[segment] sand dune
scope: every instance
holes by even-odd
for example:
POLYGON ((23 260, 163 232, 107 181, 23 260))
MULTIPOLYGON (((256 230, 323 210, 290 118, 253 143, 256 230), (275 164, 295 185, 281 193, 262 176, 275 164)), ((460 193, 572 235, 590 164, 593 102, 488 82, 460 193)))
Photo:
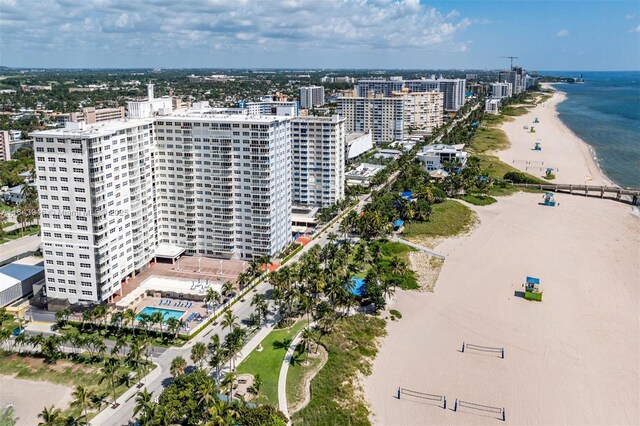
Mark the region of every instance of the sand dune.
POLYGON ((611 185, 611 181, 604 176, 591 155, 589 146, 574 134, 570 129, 565 126, 557 116, 556 105, 565 99, 565 94, 559 91, 554 94, 552 98, 534 108, 527 114, 517 117, 511 122, 504 123, 502 128, 507 134, 511 142, 511 148, 497 153, 498 157, 504 162, 538 177, 544 176, 547 167, 558 169, 555 173, 556 179, 551 182, 560 183, 587 184, 596 185, 611 185), (541 142, 542 150, 537 152, 532 149, 537 139, 541 142), (523 126, 535 127, 535 133, 530 133, 523 126), (532 123, 537 116, 539 123, 532 123))
POLYGON ((557 198, 561 206, 553 208, 538 205, 540 195, 519 193, 490 206, 475 208, 482 224, 470 235, 441 245, 436 249, 448 255, 434 293, 398 292, 395 306, 404 316, 399 322, 390 322, 388 334, 374 363, 373 374, 364 381, 365 395, 371 406, 374 424, 390 425, 431 424, 495 424, 497 415, 450 411, 455 398, 506 409, 507 424, 637 424, 639 420, 639 331, 640 222, 632 213, 630 206, 612 201, 561 194, 557 198), (445 410, 416 400, 395 399, 397 386, 449 397, 449 409, 445 410), (540 303, 530 302, 516 296, 526 275, 541 277, 545 300, 540 303), (459 351, 463 342, 505 348, 505 360, 493 355, 459 351))

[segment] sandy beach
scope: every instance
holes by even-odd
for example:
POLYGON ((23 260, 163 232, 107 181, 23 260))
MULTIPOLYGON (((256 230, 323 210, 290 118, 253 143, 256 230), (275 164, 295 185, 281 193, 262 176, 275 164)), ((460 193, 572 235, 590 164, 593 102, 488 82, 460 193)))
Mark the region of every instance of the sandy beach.
POLYGON ((470 235, 441 243, 435 250, 448 256, 433 292, 398 292, 394 307, 404 316, 399 322, 389 322, 388 333, 374 362, 373 374, 364 380, 364 391, 372 412, 372 423, 384 425, 434 424, 495 424, 500 414, 464 409, 452 412, 455 399, 486 405, 505 408, 507 424, 637 424, 640 418, 639 400, 640 350, 639 331, 640 220, 632 214, 630 205, 612 201, 561 194, 557 196, 560 206, 552 208, 539 205, 540 195, 519 193, 510 197, 501 197, 496 204, 475 208, 481 223, 470 235), (527 275, 539 277, 545 294, 542 302, 528 301, 517 295, 527 275), (448 409, 439 408, 425 400, 395 396, 399 386, 421 392, 447 396, 448 409), (460 352, 463 343, 505 348, 505 360, 497 354, 470 351, 460 352))
MULTIPOLYGON (((511 143, 511 148, 497 153, 498 157, 504 162, 538 177, 544 176, 547 167, 554 168, 556 178, 550 182, 557 183, 587 184, 594 185, 613 185, 611 181, 603 174, 593 158, 589 146, 564 125, 558 117, 556 106, 567 97, 562 91, 556 91, 550 99, 531 109, 527 114, 516 117, 514 121, 503 123, 502 128, 507 134, 511 143), (537 152, 533 150, 536 141, 540 142, 542 150, 537 152), (524 126, 535 127, 535 133, 530 133, 524 126), (539 118, 539 123, 534 123, 535 118, 539 118)), ((547 84, 547 88, 557 89, 547 84)))

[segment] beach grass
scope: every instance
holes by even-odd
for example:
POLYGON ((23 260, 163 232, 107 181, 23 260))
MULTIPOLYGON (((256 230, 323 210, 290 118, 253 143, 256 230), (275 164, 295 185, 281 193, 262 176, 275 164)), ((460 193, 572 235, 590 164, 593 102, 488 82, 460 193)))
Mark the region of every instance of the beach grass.
POLYGON ((328 352, 328 359, 325 365, 311 382, 312 392, 309 404, 293 416, 293 423, 297 425, 369 425, 369 411, 358 384, 358 374, 371 375, 371 363, 378 350, 377 340, 386 334, 384 319, 361 314, 352 316, 342 318, 336 324, 332 332, 326 335, 321 342, 328 352))
POLYGON ((449 237, 468 232, 476 222, 476 217, 474 212, 466 206, 456 201, 448 200, 442 203, 434 204, 430 220, 426 222, 413 222, 406 225, 403 236, 409 239, 419 237, 425 237, 429 238, 440 237, 449 237))
MULTIPOLYGON (((311 357, 306 350, 301 351, 299 346, 294 353, 291 364, 288 371, 286 380, 287 384, 286 386, 287 402, 290 412, 292 407, 295 407, 303 401, 305 392, 304 386, 308 376, 318 369, 324 358, 315 353, 315 345, 312 344, 311 357)), ((323 348, 319 350, 325 350, 323 348)))
POLYGON ((496 128, 482 128, 477 130, 473 137, 469 148, 475 153, 480 154, 489 151, 496 151, 508 149, 510 146, 510 142, 506 134, 503 130, 496 128))
POLYGON ((260 374, 263 383, 257 403, 266 403, 274 405, 278 405, 278 384, 280 369, 284 359, 287 350, 296 335, 306 326, 306 321, 300 320, 289 328, 272 331, 261 341, 262 351, 255 350, 238 366, 236 370, 238 374, 260 374))
POLYGON ((525 115, 529 112, 529 108, 522 106, 518 106, 510 107, 512 106, 508 106, 504 108, 503 107, 502 113, 503 115, 512 117, 517 116, 525 115))
POLYGON ((497 202, 497 200, 491 196, 479 194, 469 194, 462 197, 463 200, 471 204, 478 206, 484 206, 493 204, 497 202))

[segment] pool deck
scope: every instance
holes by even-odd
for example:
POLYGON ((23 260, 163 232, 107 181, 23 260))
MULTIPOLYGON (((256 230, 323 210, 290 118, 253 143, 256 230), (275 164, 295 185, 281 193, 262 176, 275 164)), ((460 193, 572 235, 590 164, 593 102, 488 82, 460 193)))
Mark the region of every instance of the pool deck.
MULTIPOLYGON (((203 302, 189 301, 194 304, 190 308, 174 306, 175 302, 179 302, 181 300, 176 299, 160 298, 152 296, 148 296, 141 300, 134 306, 131 307, 136 311, 137 315, 146 307, 158 308, 179 311, 183 311, 187 314, 179 318, 185 321, 191 313, 196 313, 205 318, 209 316, 206 311, 206 306, 203 302), (160 300, 166 301, 167 300, 171 300, 171 305, 159 305, 160 300)), ((192 329, 199 324, 197 321, 189 321, 188 326, 192 329)), ((185 301, 181 301, 184 305, 185 301)))

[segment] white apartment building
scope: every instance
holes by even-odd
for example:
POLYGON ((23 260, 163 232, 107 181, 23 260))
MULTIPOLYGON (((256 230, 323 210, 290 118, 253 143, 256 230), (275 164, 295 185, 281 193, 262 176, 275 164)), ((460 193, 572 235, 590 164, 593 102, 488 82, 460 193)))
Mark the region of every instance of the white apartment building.
POLYGON ((250 259, 266 254, 275 255, 291 241, 291 118, 278 116, 222 115, 209 113, 204 109, 199 111, 181 110, 167 116, 157 118, 155 122, 156 144, 155 165, 158 242, 185 247, 190 254, 237 259, 250 259))
POLYGON ((423 163, 423 169, 428 172, 444 169, 446 162, 458 163, 461 168, 465 167, 468 157, 468 153, 464 151, 464 144, 457 145, 436 144, 425 146, 422 151, 415 156, 423 163))
POLYGON ((301 205, 327 207, 344 198, 345 147, 346 140, 345 119, 336 114, 331 117, 296 117, 291 121, 293 146, 292 163, 292 193, 294 205, 301 205))
POLYGON ((371 132, 373 143, 380 144, 402 140, 404 135, 404 100, 400 97, 391 97, 340 97, 336 100, 338 104, 337 113, 345 119, 345 127, 347 132, 371 132))
POLYGON ((501 103, 500 99, 495 98, 485 99, 485 112, 489 114, 495 115, 499 114, 499 110, 501 105, 501 103))
POLYGON ((511 97, 513 94, 513 88, 512 83, 506 82, 500 82, 496 83, 490 83, 491 97, 495 99, 502 99, 511 97))
POLYGON ((310 109, 316 106, 324 105, 325 101, 324 88, 323 86, 310 86, 306 87, 301 87, 299 93, 299 98, 300 108, 305 109, 310 109))
POLYGON ((355 90, 358 97, 365 97, 372 93, 375 95, 391 96, 393 92, 398 92, 405 89, 411 92, 426 92, 437 91, 442 92, 444 96, 443 103, 444 110, 449 111, 458 111, 465 103, 466 79, 447 79, 433 76, 428 79, 403 80, 400 78, 396 78, 388 80, 382 79, 369 79, 359 80, 355 90))
POLYGON ((436 127, 443 125, 443 116, 444 94, 436 91, 428 92, 409 92, 406 88, 399 92, 393 92, 391 97, 400 97, 403 101, 403 124, 405 132, 412 132, 418 130, 425 131, 430 134, 436 127))
POLYGON ((137 271, 143 270, 153 258, 156 243, 153 218, 154 210, 152 164, 153 157, 152 120, 117 121, 87 125, 83 123, 69 123, 67 128, 33 132, 41 213, 42 245, 45 260, 46 292, 48 297, 91 302, 105 301, 120 289, 122 282, 137 271))

